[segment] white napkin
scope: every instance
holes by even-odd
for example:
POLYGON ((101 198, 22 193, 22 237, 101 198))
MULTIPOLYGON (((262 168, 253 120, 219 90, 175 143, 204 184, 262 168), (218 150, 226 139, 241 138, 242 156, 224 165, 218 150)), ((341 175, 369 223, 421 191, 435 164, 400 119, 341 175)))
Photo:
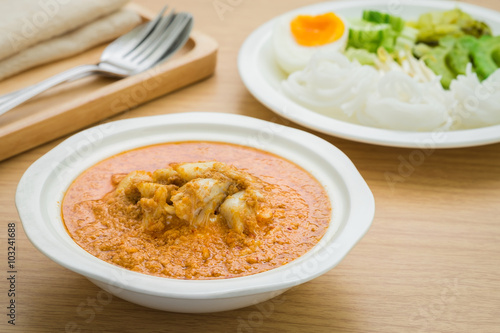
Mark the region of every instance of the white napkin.
POLYGON ((76 54, 99 44, 113 39, 125 33, 141 22, 140 16, 134 12, 126 10, 118 10, 129 0, 15 0, 0 0, 0 80, 32 67, 76 54))
POLYGON ((104 17, 88 24, 80 28, 55 38, 42 42, 0 61, 0 80, 36 66, 53 61, 65 58, 79 53, 97 45, 116 38, 129 31, 141 22, 140 16, 136 13, 132 11, 124 9, 104 17))

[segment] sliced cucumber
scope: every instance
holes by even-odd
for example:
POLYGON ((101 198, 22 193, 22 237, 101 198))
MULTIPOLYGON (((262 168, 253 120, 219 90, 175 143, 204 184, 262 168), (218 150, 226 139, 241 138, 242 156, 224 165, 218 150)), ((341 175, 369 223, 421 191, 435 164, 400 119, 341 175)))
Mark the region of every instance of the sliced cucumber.
POLYGON ((374 54, 380 46, 388 47, 392 48, 395 36, 389 24, 378 24, 369 22, 362 20, 351 20, 349 34, 348 47, 352 47, 361 49, 365 49, 374 54))
POLYGON ((370 52, 364 49, 360 49, 351 47, 345 51, 345 56, 351 61, 357 60, 360 64, 364 65, 368 65, 375 66, 377 58, 376 54, 370 52))
POLYGON ((363 20, 370 22, 381 24, 389 24, 393 30, 399 33, 405 28, 405 22, 402 18, 385 13, 376 11, 366 10, 363 13, 363 20))

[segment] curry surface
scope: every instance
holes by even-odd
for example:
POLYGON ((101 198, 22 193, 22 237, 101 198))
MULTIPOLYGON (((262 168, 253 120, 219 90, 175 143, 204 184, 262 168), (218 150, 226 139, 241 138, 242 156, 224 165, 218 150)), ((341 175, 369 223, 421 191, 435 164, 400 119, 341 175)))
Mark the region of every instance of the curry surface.
POLYGON ((255 149, 230 144, 203 142, 182 142, 156 145, 129 151, 109 158, 88 169, 75 180, 66 193, 62 206, 62 216, 68 232, 78 245, 91 254, 105 261, 142 273, 163 277, 185 279, 214 279, 238 277, 263 272, 286 264, 302 255, 316 245, 328 228, 331 216, 331 208, 327 194, 315 178, 298 166, 280 157, 255 149), (145 231, 141 226, 140 215, 133 206, 123 211, 112 211, 105 198, 116 186, 113 178, 137 170, 154 171, 172 163, 195 162, 201 161, 218 161, 233 165, 265 181, 265 195, 274 213, 271 222, 262 226, 252 234, 240 234, 228 228, 222 217, 207 227, 196 229, 185 223, 157 233, 145 231))

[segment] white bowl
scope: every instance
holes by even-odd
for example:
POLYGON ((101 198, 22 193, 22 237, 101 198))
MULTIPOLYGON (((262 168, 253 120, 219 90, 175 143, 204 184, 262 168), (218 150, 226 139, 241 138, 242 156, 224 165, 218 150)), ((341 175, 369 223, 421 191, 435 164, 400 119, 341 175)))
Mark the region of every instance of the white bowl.
POLYGON ((309 133, 248 117, 230 114, 208 113, 185 113, 116 121, 91 128, 70 137, 38 160, 25 172, 17 188, 16 205, 26 233, 33 245, 55 262, 86 277, 100 287, 118 297, 151 308, 177 312, 214 312, 234 309, 255 304, 272 298, 292 287, 310 280, 328 271, 338 264, 368 230, 374 217, 374 198, 367 185, 350 160, 339 150, 327 142, 309 133), (74 242, 65 229, 61 216, 60 204, 66 191, 74 179, 85 170, 103 159, 124 151, 153 144, 180 141, 204 141, 225 142, 258 148, 281 156, 297 164, 312 174, 324 186, 332 205, 332 220, 327 232, 318 244, 307 253, 294 261, 277 269, 249 276, 222 280, 208 280, 198 281, 173 279, 151 276, 135 272, 107 263, 89 254, 74 242))

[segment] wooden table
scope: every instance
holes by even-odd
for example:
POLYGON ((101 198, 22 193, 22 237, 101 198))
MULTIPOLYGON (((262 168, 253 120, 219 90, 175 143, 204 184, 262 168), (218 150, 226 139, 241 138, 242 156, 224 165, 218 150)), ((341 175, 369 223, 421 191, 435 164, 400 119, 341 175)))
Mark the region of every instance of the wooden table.
MULTIPOLYGON (((84 278, 52 262, 34 248, 24 234, 15 209, 14 198, 17 183, 28 166, 61 141, 50 143, 0 163, 1 279, 0 301, 1 309, 0 332, 39 332, 276 332, 500 332, 500 144, 474 148, 427 151, 382 147, 352 142, 316 133, 344 151, 353 161, 371 188, 376 199, 376 216, 370 231, 338 267, 313 281, 292 289, 281 296, 261 305, 228 312, 198 315, 169 313, 149 309, 115 298, 109 299, 100 294, 100 289, 84 278), (7 223, 17 224, 17 315, 15 327, 7 324, 7 223), (388 180, 390 174, 401 176, 395 181, 388 180)), ((250 95, 239 79, 236 65, 238 50, 245 38, 257 27, 278 14, 315 2, 311 0, 278 1, 256 0, 170 0, 169 5, 193 13, 196 20, 196 28, 216 38, 220 44, 217 74, 202 82, 154 101, 114 118, 119 119, 176 112, 211 111, 243 114, 295 127, 299 127, 273 114, 250 95)), ((470 1, 500 11, 500 3, 496 0, 470 1)), ((140 4, 155 10, 163 6, 164 1, 146 0, 140 4)))

